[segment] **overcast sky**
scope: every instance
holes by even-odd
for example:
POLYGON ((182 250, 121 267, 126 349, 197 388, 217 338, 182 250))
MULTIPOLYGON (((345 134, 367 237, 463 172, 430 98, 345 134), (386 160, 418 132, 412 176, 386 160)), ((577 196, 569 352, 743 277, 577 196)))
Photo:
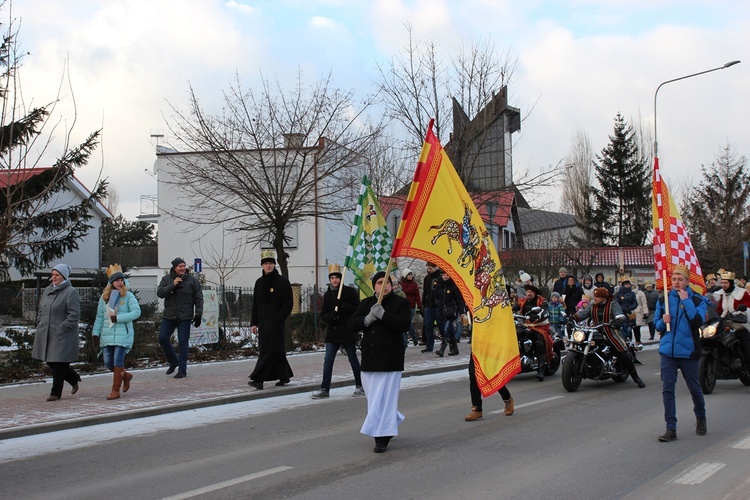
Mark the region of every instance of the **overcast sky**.
POLYGON ((152 132, 166 129, 167 102, 184 108, 190 82, 209 112, 217 112, 220 95, 237 72, 248 84, 260 75, 292 78, 300 67, 312 82, 331 70, 337 87, 354 90, 362 97, 373 91, 378 77, 376 67, 398 53, 406 43, 405 23, 411 23, 416 39, 434 39, 445 57, 455 54, 460 44, 490 37, 500 51, 509 50, 520 62, 510 89, 511 104, 519 108, 524 119, 521 132, 514 135, 515 168, 535 171, 558 163, 569 151, 573 134, 579 129, 588 133, 595 153, 605 148, 618 111, 630 122, 641 120, 652 129, 654 90, 663 81, 720 66, 731 60, 744 60, 734 67, 665 86, 659 91, 658 113, 659 156, 664 175, 671 183, 700 179, 700 165, 708 165, 727 142, 736 146, 738 154, 750 156, 747 118, 750 114, 750 61, 747 36, 750 31, 750 1, 631 0, 614 1, 414 0, 348 1, 340 0, 13 0, 13 16, 21 20, 21 47, 29 53, 21 72, 26 102, 47 103, 56 95, 67 59, 72 93, 67 90, 55 116, 70 126, 74 100, 77 112, 73 140, 79 142, 92 131, 103 127, 103 141, 92 162, 77 174, 84 183, 91 185, 101 170, 120 195, 119 211, 131 220, 140 212, 140 195, 156 194, 156 182, 149 174, 155 159, 152 132))

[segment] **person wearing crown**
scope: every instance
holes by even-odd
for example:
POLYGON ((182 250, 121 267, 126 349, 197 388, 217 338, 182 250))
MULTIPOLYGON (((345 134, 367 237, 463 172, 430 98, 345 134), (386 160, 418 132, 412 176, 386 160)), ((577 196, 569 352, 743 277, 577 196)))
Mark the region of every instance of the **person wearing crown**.
POLYGON ((112 389, 106 400, 119 399, 121 387, 123 392, 128 392, 133 375, 126 371, 124 364, 126 354, 131 350, 134 340, 134 330, 133 321, 139 318, 142 313, 139 304, 133 293, 128 290, 122 269, 119 264, 113 264, 108 267, 106 271, 108 282, 98 303, 96 318, 93 328, 92 335, 95 347, 99 346, 106 367, 115 374, 112 389))
MULTIPOLYGON (((735 273, 722 270, 723 271, 720 275, 721 281, 721 289, 713 294, 716 302, 716 314, 723 317, 732 312, 739 311, 742 305, 750 310, 750 294, 742 287, 735 285, 735 273)), ((748 323, 743 324, 738 324, 735 335, 740 342, 746 370, 750 371, 750 331, 748 331, 748 323)))
POLYGON ((191 323, 197 328, 201 325, 204 302, 200 282, 188 272, 186 262, 178 256, 171 263, 170 271, 161 279, 157 292, 157 296, 164 299, 164 311, 158 339, 169 365, 166 375, 171 375, 177 368, 178 372, 173 378, 180 379, 186 377, 186 373, 189 348, 190 327, 191 323), (176 328, 178 335, 178 354, 176 354, 170 339, 176 328))
POLYGON ((249 385, 259 390, 263 390, 265 381, 278 380, 276 386, 283 386, 289 383, 293 373, 286 357, 286 344, 285 325, 293 307, 293 296, 290 282, 277 271, 274 250, 261 250, 261 256, 262 276, 256 281, 253 293, 253 300, 251 318, 251 332, 257 336, 259 352, 259 356, 254 369, 250 376, 249 385))
POLYGON ((654 320, 656 330, 662 334, 659 347, 663 402, 666 427, 666 432, 658 437, 659 442, 669 442, 677 439, 676 429, 677 425, 675 389, 677 377, 677 371, 680 370, 692 397, 694 413, 696 418, 696 434, 705 435, 707 431, 705 402, 699 380, 699 362, 701 351, 699 329, 706 316, 707 299, 691 290, 689 286, 690 272, 684 265, 676 265, 672 271, 671 278, 671 288, 666 297, 658 299, 654 320), (669 301, 666 308, 665 300, 669 301))
POLYGON ((312 394, 312 399, 320 399, 329 397, 334 362, 338 351, 343 347, 347 355, 355 380, 355 389, 352 396, 357 397, 365 395, 361 380, 361 369, 356 350, 356 344, 358 332, 348 329, 348 321, 359 305, 359 293, 353 288, 345 285, 341 282, 342 278, 341 267, 337 264, 328 265, 330 283, 323 297, 321 316, 322 321, 326 324, 325 351, 323 378, 320 390, 312 394))

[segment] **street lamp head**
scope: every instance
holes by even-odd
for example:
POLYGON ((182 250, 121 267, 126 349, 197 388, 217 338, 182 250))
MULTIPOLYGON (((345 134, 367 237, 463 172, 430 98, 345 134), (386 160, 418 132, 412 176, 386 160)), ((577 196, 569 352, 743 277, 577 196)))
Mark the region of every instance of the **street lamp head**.
POLYGON ((723 65, 723 68, 728 68, 741 62, 740 60, 736 60, 727 63, 723 65))

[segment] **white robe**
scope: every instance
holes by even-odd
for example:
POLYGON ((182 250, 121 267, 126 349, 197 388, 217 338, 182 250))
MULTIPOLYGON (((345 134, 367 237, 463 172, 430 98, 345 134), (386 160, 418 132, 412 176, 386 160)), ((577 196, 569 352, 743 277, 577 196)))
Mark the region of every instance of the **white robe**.
POLYGON ((401 380, 401 371, 387 372, 370 372, 362 371, 361 378, 367 401, 367 415, 360 431, 361 433, 372 437, 393 436, 398 436, 398 427, 405 417, 398 410, 398 402, 401 380))

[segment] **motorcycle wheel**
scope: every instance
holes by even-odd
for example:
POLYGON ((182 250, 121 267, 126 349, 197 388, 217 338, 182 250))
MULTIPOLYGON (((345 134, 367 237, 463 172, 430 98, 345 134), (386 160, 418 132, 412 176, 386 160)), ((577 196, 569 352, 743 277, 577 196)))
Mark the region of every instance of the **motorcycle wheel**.
POLYGON ((559 353, 555 352, 552 360, 545 368, 544 372, 545 376, 550 376, 555 374, 558 370, 560 366, 560 357, 559 353))
POLYGON ((750 386, 750 375, 744 374, 743 374, 739 376, 739 380, 746 386, 750 386))
POLYGON ((699 379, 702 390, 704 394, 710 394, 714 390, 716 383, 716 375, 715 371, 714 358, 711 354, 701 356, 699 363, 699 379))
POLYGON ((562 370, 561 374, 562 384, 566 391, 571 392, 575 392, 579 387, 582 380, 581 367, 582 359, 581 355, 568 353, 562 363, 562 370))

